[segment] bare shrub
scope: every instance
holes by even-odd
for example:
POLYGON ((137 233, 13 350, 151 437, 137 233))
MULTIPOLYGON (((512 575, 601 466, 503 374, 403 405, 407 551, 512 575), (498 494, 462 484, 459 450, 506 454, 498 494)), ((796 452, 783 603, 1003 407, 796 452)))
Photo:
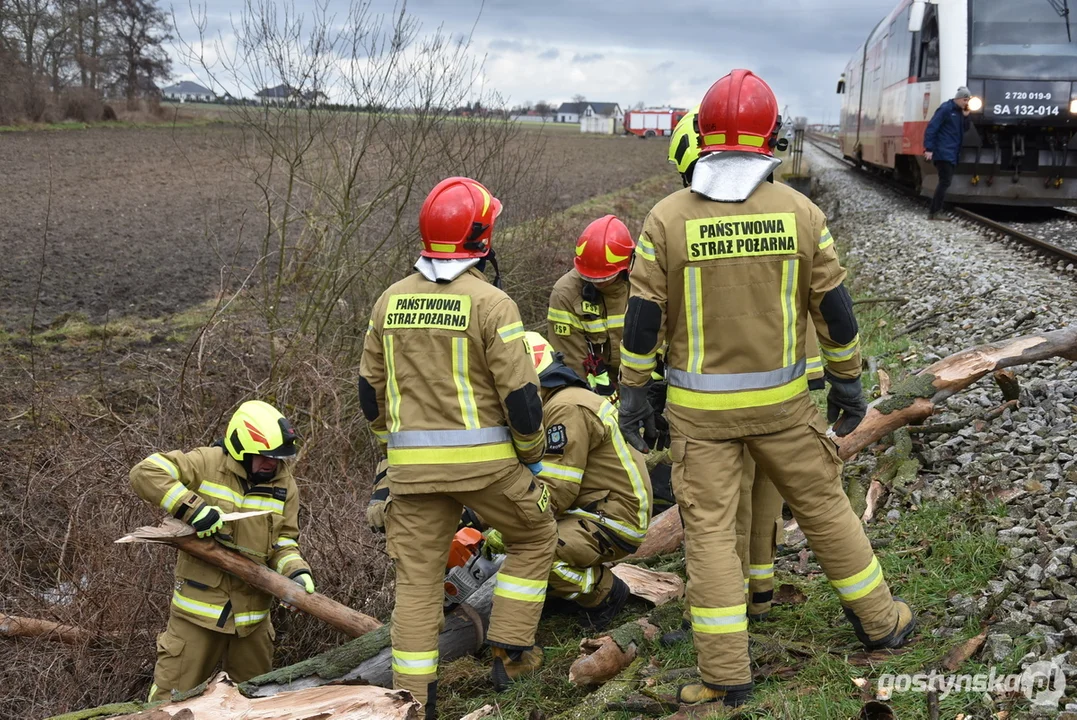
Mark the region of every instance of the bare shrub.
POLYGON ((86 88, 73 88, 65 90, 62 94, 60 100, 64 119, 86 123, 102 121, 104 115, 104 106, 98 92, 86 88))

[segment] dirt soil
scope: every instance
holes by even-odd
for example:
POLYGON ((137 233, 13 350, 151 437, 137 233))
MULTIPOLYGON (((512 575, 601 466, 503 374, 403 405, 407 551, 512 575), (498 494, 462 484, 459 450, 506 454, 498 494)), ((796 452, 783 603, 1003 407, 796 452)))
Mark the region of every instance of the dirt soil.
MULTIPOLYGON (((81 131, 9 133, 0 138, 0 208, 4 209, 0 238, 5 260, 0 265, 0 328, 12 331, 28 327, 40 279, 36 325, 40 327, 79 312, 95 322, 127 315, 154 317, 182 310, 216 293, 222 273, 242 276, 258 256, 256 238, 261 226, 257 191, 232 162, 231 146, 239 132, 229 125, 178 129, 94 129, 81 131)), ((560 129, 545 132, 548 139, 544 161, 553 188, 548 194, 551 211, 564 209, 591 196, 610 192, 670 169, 663 139, 644 141, 634 138, 585 136, 560 129)))

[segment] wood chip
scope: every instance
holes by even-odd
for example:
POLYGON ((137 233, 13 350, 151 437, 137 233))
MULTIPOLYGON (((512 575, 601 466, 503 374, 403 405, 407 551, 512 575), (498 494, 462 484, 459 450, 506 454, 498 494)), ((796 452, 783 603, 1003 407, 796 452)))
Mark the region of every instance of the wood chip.
POLYGON ((987 632, 986 629, 978 635, 966 641, 955 646, 949 651, 941 662, 941 666, 948 671, 953 672, 977 652, 984 643, 986 639, 987 632))
POLYGON ((892 387, 890 376, 885 370, 880 369, 877 373, 879 382, 880 394, 881 397, 885 397, 889 395, 892 387))

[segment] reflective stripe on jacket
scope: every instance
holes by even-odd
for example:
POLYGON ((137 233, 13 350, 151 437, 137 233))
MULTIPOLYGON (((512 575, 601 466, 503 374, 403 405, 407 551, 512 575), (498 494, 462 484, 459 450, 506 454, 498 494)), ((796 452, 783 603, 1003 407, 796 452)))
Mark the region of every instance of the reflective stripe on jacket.
POLYGON ((628 283, 619 279, 598 291, 600 297, 597 302, 584 301, 583 290, 587 281, 573 268, 556 282, 550 296, 546 338, 564 357, 564 363, 582 378, 587 379, 584 363, 592 347, 605 363, 612 379, 616 379, 620 364, 620 346, 624 327, 625 311, 628 300, 628 283))

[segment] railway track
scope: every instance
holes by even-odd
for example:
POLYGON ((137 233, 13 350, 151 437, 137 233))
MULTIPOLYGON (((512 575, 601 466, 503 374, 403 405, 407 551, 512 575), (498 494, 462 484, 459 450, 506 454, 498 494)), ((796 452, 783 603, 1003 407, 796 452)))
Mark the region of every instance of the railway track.
MULTIPOLYGON (((1044 254, 1077 267, 1077 251, 1025 231, 1025 230, 987 217, 962 206, 952 206, 951 212, 956 216, 984 228, 1032 247, 1044 254)), ((886 176, 868 171, 847 159, 840 153, 838 140, 830 136, 808 133, 806 139, 813 145, 829 156, 861 172, 889 188, 919 202, 926 204, 926 199, 915 193, 908 187, 886 176)), ((1065 218, 1072 226, 1071 242, 1077 243, 1077 212, 1067 209, 1057 208, 1059 216, 1065 218)))

